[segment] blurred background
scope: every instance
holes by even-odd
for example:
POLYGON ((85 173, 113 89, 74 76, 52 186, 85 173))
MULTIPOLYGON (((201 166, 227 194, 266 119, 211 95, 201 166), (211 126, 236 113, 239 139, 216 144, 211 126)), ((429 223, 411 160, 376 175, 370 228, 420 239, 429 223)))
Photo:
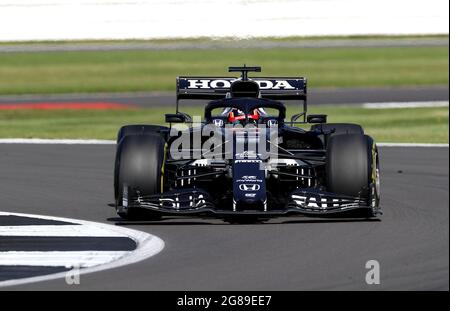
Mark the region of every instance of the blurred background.
MULTIPOLYGON (((448 143, 448 88, 449 4, 448 0, 411 1, 397 0, 295 0, 210 0, 163 1, 159 0, 59 0, 0 0, 0 138, 88 138, 113 139, 120 125, 131 123, 162 123, 164 113, 173 111, 175 102, 175 77, 179 75, 228 75, 227 67, 233 65, 260 65, 264 71, 260 75, 305 76, 309 80, 310 112, 329 113, 329 122, 359 122, 380 142, 417 142, 448 143)), ((182 103, 185 112, 201 115, 204 102, 182 103)), ((289 104, 290 113, 296 113, 298 108, 289 104)))

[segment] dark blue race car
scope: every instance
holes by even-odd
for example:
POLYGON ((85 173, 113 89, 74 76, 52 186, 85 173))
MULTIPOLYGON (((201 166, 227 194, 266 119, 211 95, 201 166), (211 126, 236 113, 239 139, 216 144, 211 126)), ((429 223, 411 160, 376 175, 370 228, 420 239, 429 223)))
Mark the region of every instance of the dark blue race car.
POLYGON ((247 73, 261 71, 260 67, 229 67, 229 72, 241 72, 241 77, 178 77, 176 113, 166 115, 167 126, 145 125, 125 125, 118 132, 114 180, 116 210, 121 217, 129 219, 151 218, 156 219, 164 215, 180 215, 193 214, 220 217, 230 220, 246 217, 265 218, 284 215, 303 214, 319 216, 340 213, 361 217, 375 217, 379 212, 380 191, 378 150, 374 140, 364 132, 361 126, 356 124, 326 123, 326 115, 307 115, 307 82, 305 78, 279 77, 266 77, 249 78, 247 73), (208 100, 202 117, 193 117, 179 110, 179 100, 208 100), (286 120, 286 107, 281 101, 300 101, 301 112, 286 120), (312 124, 308 130, 300 128, 308 124, 312 124))

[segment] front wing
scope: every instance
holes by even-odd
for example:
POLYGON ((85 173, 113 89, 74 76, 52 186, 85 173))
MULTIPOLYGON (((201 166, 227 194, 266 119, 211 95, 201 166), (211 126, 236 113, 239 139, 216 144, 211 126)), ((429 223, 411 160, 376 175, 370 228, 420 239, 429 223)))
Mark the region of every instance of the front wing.
POLYGON ((279 207, 271 208, 270 203, 265 210, 243 209, 226 209, 218 207, 213 203, 214 201, 209 193, 199 188, 185 188, 159 194, 146 196, 140 195, 138 190, 128 188, 124 189, 123 203, 121 208, 125 209, 132 208, 140 208, 158 212, 165 215, 215 214, 218 215, 245 215, 266 216, 270 217, 287 215, 291 214, 320 215, 343 213, 356 210, 365 210, 374 208, 369 204, 370 200, 354 197, 345 196, 314 189, 297 189, 290 194, 287 204, 279 207))

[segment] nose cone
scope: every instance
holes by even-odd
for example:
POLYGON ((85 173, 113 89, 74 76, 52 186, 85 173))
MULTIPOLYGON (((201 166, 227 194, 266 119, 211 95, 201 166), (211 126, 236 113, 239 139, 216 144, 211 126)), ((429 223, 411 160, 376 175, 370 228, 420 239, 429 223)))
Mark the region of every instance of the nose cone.
POLYGON ((266 191, 265 177, 264 170, 261 169, 261 160, 244 158, 243 159, 235 158, 233 161, 233 188, 234 210, 238 211, 241 210, 264 210, 267 196, 266 191))

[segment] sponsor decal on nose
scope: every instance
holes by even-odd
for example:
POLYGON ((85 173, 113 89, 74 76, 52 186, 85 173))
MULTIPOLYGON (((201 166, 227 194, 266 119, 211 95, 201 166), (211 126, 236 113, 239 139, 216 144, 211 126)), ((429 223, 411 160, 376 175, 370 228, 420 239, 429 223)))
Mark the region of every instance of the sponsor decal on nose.
POLYGON ((240 190, 245 191, 256 191, 260 190, 260 185, 256 184, 240 184, 239 187, 240 190))

